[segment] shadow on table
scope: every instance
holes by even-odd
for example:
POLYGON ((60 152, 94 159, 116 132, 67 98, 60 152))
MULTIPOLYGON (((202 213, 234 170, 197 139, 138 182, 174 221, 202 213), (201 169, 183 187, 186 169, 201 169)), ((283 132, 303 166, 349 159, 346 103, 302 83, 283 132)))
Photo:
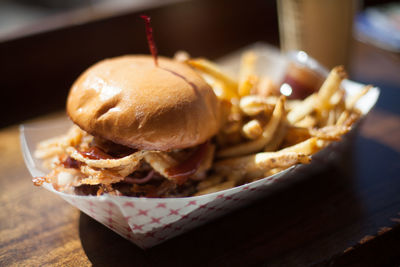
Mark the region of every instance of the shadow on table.
MULTIPOLYGON (((360 196, 369 185, 377 181, 371 180, 360 181, 359 174, 360 168, 359 163, 360 157, 371 157, 369 153, 364 153, 365 149, 375 149, 374 158, 389 152, 373 141, 358 136, 356 157, 351 151, 355 151, 351 145, 340 160, 329 165, 321 171, 313 175, 299 179, 289 185, 278 188, 274 193, 251 205, 145 251, 119 236, 81 212, 80 219, 80 236, 83 248, 94 266, 201 266, 207 265, 242 266, 257 265, 267 262, 269 267, 281 264, 309 265, 324 260, 341 253, 347 248, 357 243, 363 236, 366 231, 364 222, 372 218, 372 207, 367 207, 360 196), (361 156, 359 151, 365 154, 361 156)), ((363 171, 363 175, 368 175, 363 171)))

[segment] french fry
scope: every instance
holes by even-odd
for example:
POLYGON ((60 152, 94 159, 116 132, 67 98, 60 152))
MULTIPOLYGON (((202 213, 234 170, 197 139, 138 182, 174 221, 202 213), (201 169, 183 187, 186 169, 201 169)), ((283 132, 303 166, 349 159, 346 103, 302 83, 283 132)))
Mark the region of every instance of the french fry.
POLYGON ((335 109, 330 109, 332 110, 329 110, 327 119, 326 124, 326 126, 330 126, 335 124, 336 120, 336 114, 335 109))
POLYGON ((317 95, 314 93, 309 96, 300 103, 297 105, 288 113, 287 118, 290 123, 293 124, 299 121, 309 114, 315 110, 315 103, 317 99, 317 95))
POLYGON ((261 96, 264 97, 269 97, 273 95, 276 95, 278 91, 278 89, 274 82, 272 81, 270 77, 267 77, 265 76, 260 78, 259 77, 257 85, 254 87, 251 93, 255 95, 261 96))
POLYGON ((237 133, 240 132, 241 128, 241 118, 237 116, 233 116, 236 114, 232 114, 232 115, 226 124, 223 126, 222 131, 227 134, 237 133))
POLYGON ((350 114, 348 116, 344 121, 342 125, 345 126, 350 127, 352 125, 360 118, 361 114, 359 111, 355 110, 352 111, 348 113, 350 114))
POLYGON ((345 108, 345 104, 344 97, 345 94, 343 90, 337 90, 332 96, 330 100, 330 109, 320 111, 320 113, 315 117, 319 117, 319 121, 318 126, 321 127, 333 125, 335 125, 340 115, 341 111, 345 108))
POLYGON ((360 116, 359 112, 355 112, 355 106, 358 100, 367 93, 372 87, 371 85, 367 85, 361 91, 354 95, 350 98, 346 99, 344 108, 345 108, 340 114, 336 122, 336 125, 344 125, 349 126, 355 122, 360 116))
POLYGON ((266 144, 262 136, 261 138, 251 141, 244 143, 240 143, 234 146, 222 149, 217 153, 217 157, 220 158, 233 157, 250 154, 259 151, 261 151, 265 145, 266 144))
POLYGON ((263 152, 248 156, 225 159, 225 160, 218 161, 214 164, 214 168, 217 173, 228 174, 233 172, 239 173, 244 176, 253 178, 261 176, 267 171, 274 168, 283 168, 294 165, 300 163, 306 164, 310 162, 310 157, 302 153, 290 152, 282 151, 280 152, 263 152))
POLYGON ((318 121, 317 126, 318 127, 323 127, 327 125, 329 116, 330 109, 326 109, 316 113, 315 116, 316 116, 318 121))
POLYGON ((285 139, 286 143, 292 145, 297 144, 311 137, 315 137, 319 139, 334 141, 339 140, 341 136, 347 133, 350 129, 350 127, 341 125, 333 125, 329 126, 326 126, 322 128, 309 128, 291 127, 289 128, 285 139))
POLYGON ((350 131, 350 127, 345 125, 331 125, 321 128, 316 128, 308 129, 310 135, 324 140, 336 141, 340 139, 340 137, 350 131))
POLYGON ((302 142, 301 142, 289 147, 287 147, 279 151, 281 153, 301 153, 305 155, 311 155, 319 151, 321 149, 320 148, 317 143, 318 139, 319 138, 313 137, 312 137, 308 139, 302 142))
POLYGON ((231 103, 229 113, 228 113, 224 123, 221 128, 222 132, 226 133, 227 134, 238 133, 241 131, 242 123, 242 114, 241 114, 238 101, 235 100, 237 99, 233 99, 229 102, 231 103))
POLYGON ((317 152, 322 149, 328 146, 328 145, 332 143, 333 142, 329 140, 319 139, 317 141, 317 145, 319 148, 319 150, 317 152))
POLYGON ((283 141, 287 133, 288 127, 287 122, 283 120, 282 120, 277 131, 273 136, 272 140, 264 147, 264 152, 268 152, 275 151, 279 148, 283 141))
POLYGON ((278 98, 274 97, 263 97, 252 95, 250 96, 246 96, 241 98, 239 102, 239 106, 242 112, 247 115, 250 116, 254 116, 263 112, 269 113, 273 110, 278 100, 278 98))
POLYGON ((239 81, 238 90, 239 96, 242 96, 249 95, 251 90, 258 80, 257 76, 254 73, 256 57, 254 53, 255 52, 250 51, 245 53, 244 53, 242 57, 241 62, 239 73, 239 81))
POLYGON ((339 105, 342 101, 344 101, 345 92, 343 90, 339 90, 335 92, 332 96, 330 100, 330 104, 331 106, 335 106, 339 105))
POLYGON ((339 125, 344 125, 345 121, 349 118, 350 112, 348 110, 344 110, 340 115, 336 122, 336 125, 341 126, 339 125))
POLYGON ((302 103, 304 101, 302 100, 298 100, 290 99, 286 101, 286 110, 289 112, 298 105, 302 103))
POLYGON ((321 87, 317 94, 318 98, 315 104, 315 107, 317 111, 321 112, 324 110, 330 109, 331 105, 330 100, 333 95, 339 90, 341 82, 347 77, 347 75, 345 71, 343 66, 339 66, 334 68, 333 68, 324 82, 321 87))
POLYGON ((261 123, 256 119, 254 119, 250 121, 243 125, 242 130, 243 134, 249 139, 253 139, 252 140, 259 138, 262 134, 263 131, 261 123))
POLYGON ((247 76, 244 81, 240 84, 239 89, 239 95, 242 96, 249 95, 253 87, 257 84, 258 80, 258 77, 254 75, 251 74, 247 76))
POLYGON ((265 127, 261 138, 253 141, 238 144, 238 145, 227 148, 221 150, 217 153, 217 157, 231 157, 244 155, 256 152, 261 151, 268 142, 272 139, 273 135, 277 129, 282 118, 284 114, 284 109, 285 97, 281 96, 277 104, 276 105, 270 120, 265 127))
POLYGON ((317 124, 317 120, 315 116, 307 115, 302 119, 294 124, 295 127, 304 128, 311 128, 316 126, 317 124))
POLYGON ((345 105, 344 98, 340 103, 336 105, 334 111, 335 109, 335 123, 336 125, 339 118, 342 113, 346 108, 345 109, 345 105))
POLYGON ((237 97, 238 97, 237 89, 238 87, 238 83, 228 75, 221 70, 217 65, 210 61, 206 59, 202 58, 197 58, 199 59, 190 59, 186 62, 193 67, 211 76, 220 81, 225 85, 224 88, 227 92, 226 91, 226 96, 230 98, 237 97))

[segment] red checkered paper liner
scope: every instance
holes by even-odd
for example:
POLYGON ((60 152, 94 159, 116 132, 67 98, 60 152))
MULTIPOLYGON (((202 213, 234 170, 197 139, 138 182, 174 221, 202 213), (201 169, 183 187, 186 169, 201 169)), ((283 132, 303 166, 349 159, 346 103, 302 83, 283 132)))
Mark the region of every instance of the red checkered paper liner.
MULTIPOLYGON (((43 184, 46 189, 58 195, 97 221, 144 249, 151 247, 241 207, 272 192, 281 182, 294 180, 299 177, 323 168, 324 164, 334 160, 346 145, 346 135, 340 142, 336 142, 314 155, 311 163, 306 165, 297 165, 274 175, 248 184, 214 193, 201 196, 178 198, 143 198, 105 195, 99 196, 79 196, 56 191, 51 184, 43 184)), ((72 123, 65 119, 59 119, 55 121, 44 121, 20 126, 21 142, 24 158, 27 166, 33 177, 43 176, 48 172, 41 167, 41 161, 33 157, 33 153, 39 141, 65 133, 72 123)), ((249 47, 259 55, 259 61, 266 62, 276 62, 275 66, 279 65, 284 68, 285 58, 274 49, 266 45, 257 44, 249 47)), ((373 88, 356 104, 365 116, 372 108, 378 99, 379 93, 379 88, 373 88)), ((342 82, 347 94, 351 95, 361 90, 363 85, 347 80, 342 82)), ((228 68, 236 69, 240 60, 240 52, 222 60, 228 68)), ((267 66, 263 71, 268 72, 267 66)), ((270 70, 276 72, 276 68, 270 70)))
POLYGON ((223 215, 248 203, 253 200, 266 194, 268 190, 268 185, 281 175, 277 175, 252 184, 246 185, 222 192, 218 192, 211 195, 194 197, 165 199, 151 199, 141 198, 100 196, 102 197, 89 196, 85 197, 66 194, 55 191, 48 185, 45 187, 59 195, 67 201, 88 215, 137 245, 142 248, 149 248, 168 239, 185 232, 206 222, 223 215))

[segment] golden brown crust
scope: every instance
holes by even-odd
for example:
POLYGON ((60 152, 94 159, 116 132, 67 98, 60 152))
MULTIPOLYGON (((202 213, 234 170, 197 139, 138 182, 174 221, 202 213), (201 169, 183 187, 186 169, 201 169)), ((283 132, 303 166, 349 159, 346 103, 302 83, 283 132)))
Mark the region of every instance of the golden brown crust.
POLYGON ((128 55, 98 62, 83 73, 72 86, 67 102, 67 113, 71 120, 84 130, 92 134, 132 148, 163 151, 190 147, 202 143, 217 133, 219 123, 219 103, 211 87, 193 70, 184 64, 165 58, 159 58, 159 67, 155 67, 153 59, 149 56, 139 55, 128 55))

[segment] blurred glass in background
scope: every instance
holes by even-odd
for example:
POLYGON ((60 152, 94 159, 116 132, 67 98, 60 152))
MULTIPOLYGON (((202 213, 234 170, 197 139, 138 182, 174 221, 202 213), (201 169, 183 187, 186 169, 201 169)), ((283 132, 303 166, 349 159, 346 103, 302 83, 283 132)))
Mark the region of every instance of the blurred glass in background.
POLYGON ((298 50, 304 51, 316 59, 329 69, 335 66, 348 64, 351 42, 354 16, 358 7, 358 1, 354 0, 277 0, 281 47, 283 51, 298 50))
POLYGON ((338 65, 345 65, 348 69, 350 55, 352 46, 353 37, 364 43, 368 43, 386 50, 397 53, 400 52, 400 2, 381 1, 339 0, 277 0, 279 27, 281 48, 283 51, 298 50, 303 50, 323 64, 328 69, 338 65), (366 8, 362 11, 362 6, 371 4, 375 5, 366 8))

